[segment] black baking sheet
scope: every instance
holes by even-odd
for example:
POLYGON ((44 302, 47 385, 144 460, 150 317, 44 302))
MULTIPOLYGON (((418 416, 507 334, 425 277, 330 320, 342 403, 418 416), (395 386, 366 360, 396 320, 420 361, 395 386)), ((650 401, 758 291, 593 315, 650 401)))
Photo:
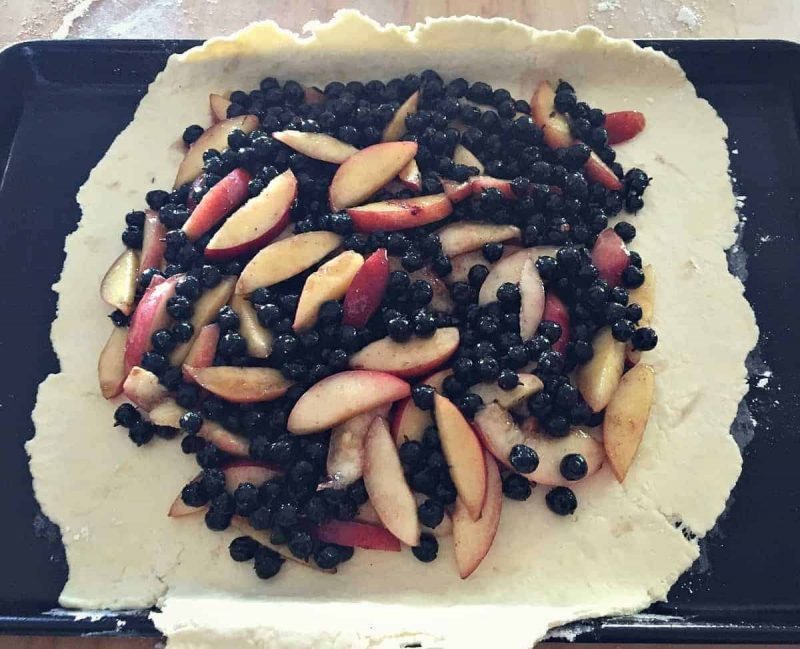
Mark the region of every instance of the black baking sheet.
MULTIPOLYGON (((800 87, 800 45, 774 41, 644 41, 679 60, 700 94, 711 102, 729 125, 732 169, 737 194, 745 197, 741 213, 746 220, 741 244, 747 260, 747 297, 755 308, 762 333, 746 402, 757 423, 755 438, 744 449, 744 470, 725 515, 703 543, 702 558, 671 590, 668 603, 654 605, 645 615, 610 618, 566 627, 580 641, 745 642, 800 642, 800 404, 797 259, 798 215, 800 208, 800 147, 797 112, 800 87)), ((34 434, 30 416, 39 382, 59 367, 48 339, 56 298, 50 287, 62 270, 64 236, 75 228, 79 215, 75 194, 116 134, 130 121, 136 105, 168 56, 197 44, 191 41, 112 41, 30 41, 0 52, 0 155, 4 171, 0 191, 0 467, 3 489, 0 505, 0 633, 158 635, 143 612, 79 618, 52 612, 68 571, 58 535, 38 516, 23 443, 34 434)), ((109 206, 113 219, 127 207, 109 206)), ((737 251, 731 261, 737 265, 744 255, 737 251)))

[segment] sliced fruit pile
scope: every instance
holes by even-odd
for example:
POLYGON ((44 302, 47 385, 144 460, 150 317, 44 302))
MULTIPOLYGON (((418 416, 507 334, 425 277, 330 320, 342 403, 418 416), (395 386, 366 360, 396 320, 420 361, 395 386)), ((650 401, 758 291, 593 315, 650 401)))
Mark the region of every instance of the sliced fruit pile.
POLYGON ((147 210, 128 212, 122 239, 127 247, 104 276, 100 290, 116 326, 99 359, 100 387, 105 398, 126 397, 114 417, 137 445, 182 434, 181 446, 203 469, 177 497, 168 514, 176 518, 202 512, 210 530, 241 529, 229 552, 236 561, 253 561, 259 578, 275 576, 285 559, 330 572, 361 549, 399 551, 404 543, 424 563, 436 559, 439 539, 452 535, 459 574, 467 578, 491 548, 505 497, 525 501, 536 484, 547 485, 546 505, 556 514, 571 515, 579 503, 570 485, 593 474, 607 461, 617 479, 624 480, 645 430, 653 395, 654 371, 639 359, 658 342, 652 327, 655 275, 627 245, 637 232, 626 220, 608 228, 608 217, 640 210, 650 178, 640 169, 622 170, 613 148, 645 128, 644 116, 630 111, 609 114, 578 101, 570 84, 540 82, 530 104, 486 83, 455 79, 445 84, 434 70, 388 81, 329 83, 324 90, 266 77, 257 90, 210 96, 212 127, 188 126, 182 136, 188 148, 172 190, 146 193, 147 210))

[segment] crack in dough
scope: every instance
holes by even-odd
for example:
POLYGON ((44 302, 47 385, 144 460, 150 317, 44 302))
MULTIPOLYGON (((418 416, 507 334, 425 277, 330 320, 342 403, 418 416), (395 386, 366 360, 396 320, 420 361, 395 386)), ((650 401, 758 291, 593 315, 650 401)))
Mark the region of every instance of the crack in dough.
POLYGON ((669 521, 675 517, 700 538, 714 525, 740 472, 742 456, 728 431, 747 388, 744 358, 756 342, 757 328, 740 281, 729 274, 724 250, 735 243, 737 220, 728 169, 725 126, 669 57, 584 27, 574 32, 541 32, 506 19, 431 19, 415 27, 382 26, 353 11, 341 11, 330 23, 310 23, 302 37, 264 22, 171 58, 142 100, 130 125, 119 135, 77 196, 84 216, 66 243, 67 260, 58 284, 59 310, 51 334, 62 371, 43 382, 33 416, 38 433, 28 445, 36 494, 45 513, 64 530, 88 528, 89 537, 78 542, 63 535, 71 574, 60 599, 63 606, 93 608, 163 607, 152 619, 174 647, 393 647, 414 640, 426 647, 529 647, 552 627, 584 617, 632 613, 661 598, 698 556, 698 546, 669 521), (658 269, 658 302, 654 319, 661 343, 649 356, 657 371, 655 404, 641 449, 624 485, 617 484, 607 467, 574 487, 581 505, 574 516, 562 519, 547 512, 541 486, 527 503, 506 502, 495 544, 480 568, 466 582, 458 579, 450 546, 443 544, 438 561, 425 566, 404 553, 360 552, 333 577, 291 565, 275 580, 260 583, 249 566, 228 560, 225 547, 236 532, 211 533, 198 515, 175 521, 165 516, 171 501, 198 468, 174 443, 158 440, 139 450, 110 425, 114 406, 86 388, 96 384, 95 364, 109 327, 96 287, 99 276, 118 254, 122 213, 142 205, 145 191, 170 186, 183 152, 177 141, 187 123, 209 124, 208 93, 255 87, 268 74, 318 85, 333 79, 385 79, 434 66, 445 76, 487 80, 525 99, 538 79, 568 78, 585 100, 606 110, 642 109, 649 123, 641 136, 617 149, 621 164, 657 172, 643 211, 632 219, 639 233, 632 247, 658 269), (683 417, 671 416, 678 403, 692 404, 683 417), (684 396, 702 389, 704 394, 687 403, 684 396))

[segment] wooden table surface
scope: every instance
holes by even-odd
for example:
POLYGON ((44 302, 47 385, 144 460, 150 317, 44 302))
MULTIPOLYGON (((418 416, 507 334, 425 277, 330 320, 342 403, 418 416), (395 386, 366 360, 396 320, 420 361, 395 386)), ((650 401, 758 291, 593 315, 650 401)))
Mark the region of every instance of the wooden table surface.
MULTIPOLYGON (((422 20, 426 17, 470 14, 489 17, 500 16, 516 19, 543 29, 571 29, 582 24, 593 24, 618 37, 671 38, 774 38, 800 41, 800 0, 350 0, 262 0, 258 2, 239 3, 210 0, 168 0, 156 3, 145 0, 0 0, 0 46, 23 40, 38 38, 80 38, 103 37, 119 38, 206 37, 235 30, 255 20, 276 18, 283 26, 297 30, 311 19, 326 20, 339 8, 350 7, 359 9, 379 21, 406 24, 422 20)), ((151 639, 130 639, 14 637, 0 637, 0 649, 150 649, 157 644, 151 639)))

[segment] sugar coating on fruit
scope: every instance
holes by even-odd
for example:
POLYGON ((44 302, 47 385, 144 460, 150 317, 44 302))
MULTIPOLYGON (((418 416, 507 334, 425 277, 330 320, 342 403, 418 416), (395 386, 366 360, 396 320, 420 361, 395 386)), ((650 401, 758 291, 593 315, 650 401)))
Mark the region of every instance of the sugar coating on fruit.
POLYGON ((727 171, 726 127, 670 58, 625 41, 608 39, 592 28, 547 34, 506 20, 433 19, 413 30, 381 26, 349 10, 327 24, 311 23, 303 40, 266 22, 173 57, 139 106, 134 121, 116 140, 78 195, 84 218, 66 243, 67 259, 57 290, 61 299, 51 335, 62 369, 43 383, 34 415, 38 435, 28 444, 36 493, 45 513, 64 530, 88 529, 86 537, 63 536, 71 575, 59 602, 69 607, 162 607, 153 619, 173 647, 260 646, 395 646, 398 639, 430 646, 486 647, 528 648, 550 628, 575 619, 638 610, 661 598, 698 555, 697 540, 687 540, 669 521, 679 518, 699 537, 715 522, 740 471, 741 457, 728 431, 746 387, 745 357, 756 341, 757 329, 739 281, 728 273, 724 250, 735 242, 735 204, 727 171), (526 504, 507 501, 492 549, 469 580, 458 579, 449 543, 441 543, 438 560, 430 565, 409 560, 407 553, 358 553, 337 578, 292 565, 267 588, 236 563, 219 559, 237 532, 206 533, 201 517, 188 517, 178 525, 162 514, 197 469, 192 457, 154 447, 143 452, 108 429, 114 406, 96 392, 96 358, 108 335, 105 311, 86 269, 103 272, 119 253, 117 221, 107 218, 109 205, 135 205, 147 188, 170 186, 183 156, 176 142, 187 124, 209 125, 208 93, 253 87, 273 69, 311 86, 334 80, 389 78, 431 66, 446 78, 485 80, 526 98, 540 79, 570 79, 585 100, 608 111, 647 108, 648 127, 618 151, 622 164, 644 166, 655 178, 633 248, 659 268, 658 306, 652 322, 662 340, 648 358, 659 376, 652 413, 638 456, 621 488, 607 467, 574 488, 583 514, 554 521, 543 502, 545 489, 537 489, 526 504), (688 319, 686 305, 705 304, 712 295, 716 309, 694 309, 688 319), (475 615, 466 616, 460 605, 474 605, 475 615), (727 314, 723 332, 713 317, 727 314))

